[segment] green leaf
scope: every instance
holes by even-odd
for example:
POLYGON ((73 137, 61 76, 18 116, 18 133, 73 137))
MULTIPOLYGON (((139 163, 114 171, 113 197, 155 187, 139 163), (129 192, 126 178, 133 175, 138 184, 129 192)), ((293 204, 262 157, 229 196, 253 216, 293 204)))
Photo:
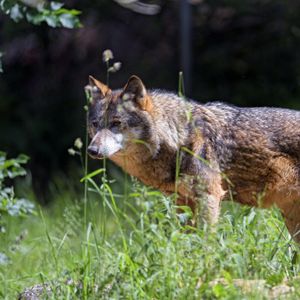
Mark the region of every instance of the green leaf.
POLYGON ((11 8, 10 13, 10 17, 16 22, 20 21, 24 17, 21 11, 21 8, 19 4, 16 4, 11 8))
POLYGON ((34 211, 34 204, 29 201, 30 200, 24 199, 18 199, 14 201, 9 203, 7 206, 7 210, 9 215, 14 216, 20 216, 28 214, 32 214, 34 211))
POLYGON ((63 7, 64 4, 59 2, 52 2, 54 1, 50 2, 50 8, 53 10, 58 10, 63 7))
POLYGON ((81 14, 81 11, 73 9, 69 10, 69 9, 62 8, 54 12, 54 13, 59 15, 64 14, 68 14, 73 16, 77 16, 81 14))
MULTIPOLYGON (((77 17, 81 12, 75 9, 69 9, 63 8, 64 3, 54 1, 50 2, 45 2, 45 4, 37 7, 32 7, 22 4, 21 0, 20 2, 9 0, 0 0, 0 8, 3 12, 11 17, 16 22, 22 19, 26 18, 27 21, 36 25, 40 25, 42 22, 46 22, 50 27, 56 27, 77 28, 81 27, 80 19, 77 17)), ((1 63, 0 61, 0 73, 1 71, 1 63)))
POLYGON ((77 20, 72 15, 68 14, 63 14, 59 16, 59 19, 63 27, 65 27, 71 29, 75 27, 77 20))
POLYGON ((215 298, 219 298, 219 299, 226 296, 226 290, 224 286, 222 284, 218 283, 212 288, 214 295, 217 297, 215 298))
POLYGON ((51 15, 49 16, 45 16, 45 18, 44 18, 47 24, 51 27, 57 27, 58 25, 58 20, 56 16, 51 15))
POLYGON ((80 182, 86 181, 87 180, 95 176, 104 172, 106 170, 102 168, 101 169, 95 170, 96 171, 90 173, 81 179, 80 182))
POLYGON ((27 20, 35 25, 39 25, 45 20, 45 16, 41 14, 34 14, 28 13, 27 12, 26 17, 27 20))
POLYGON ((17 158, 17 161, 21 164, 23 164, 27 163, 30 158, 26 155, 24 154, 19 154, 17 158))

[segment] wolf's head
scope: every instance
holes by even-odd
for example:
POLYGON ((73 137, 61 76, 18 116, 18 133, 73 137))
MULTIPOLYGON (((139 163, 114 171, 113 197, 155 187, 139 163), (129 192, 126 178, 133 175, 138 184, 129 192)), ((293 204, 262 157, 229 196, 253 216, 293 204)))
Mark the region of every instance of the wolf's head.
POLYGON ((90 76, 89 81, 89 85, 86 86, 86 90, 91 94, 91 103, 89 107, 88 118, 88 128, 89 134, 92 139, 88 148, 88 152, 91 157, 96 158, 111 157, 120 152, 125 151, 134 143, 138 143, 149 140, 151 134, 150 129, 150 125, 152 122, 151 114, 153 109, 153 103, 151 98, 148 94, 142 81, 136 76, 131 76, 126 85, 121 89, 112 91, 108 86, 90 76))

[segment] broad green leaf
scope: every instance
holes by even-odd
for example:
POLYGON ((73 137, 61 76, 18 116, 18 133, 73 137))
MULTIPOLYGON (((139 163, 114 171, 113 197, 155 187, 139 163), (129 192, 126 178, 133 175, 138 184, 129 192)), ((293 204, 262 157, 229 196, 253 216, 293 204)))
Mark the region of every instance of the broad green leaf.
POLYGON ((57 27, 58 23, 58 20, 56 16, 51 15, 49 16, 45 16, 45 18, 44 18, 47 24, 51 27, 57 27))
POLYGON ((76 23, 76 18, 75 18, 72 16, 68 14, 63 14, 59 16, 59 19, 63 27, 69 28, 70 29, 75 27, 76 23))

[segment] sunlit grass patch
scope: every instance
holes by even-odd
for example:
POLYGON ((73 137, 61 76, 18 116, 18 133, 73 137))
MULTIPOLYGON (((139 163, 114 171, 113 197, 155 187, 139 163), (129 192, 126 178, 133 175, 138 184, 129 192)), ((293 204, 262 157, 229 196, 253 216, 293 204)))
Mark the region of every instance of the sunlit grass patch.
POLYGON ((26 228, 28 235, 13 249, 9 249, 11 262, 8 266, 0 266, 1 277, 0 292, 2 298, 11 299, 27 287, 45 283, 50 287, 50 299, 197 299, 202 298, 219 299, 269 299, 272 289, 286 280, 295 288, 287 294, 293 299, 299 298, 299 290, 295 276, 299 275, 299 265, 295 244, 290 239, 280 215, 276 209, 266 210, 245 207, 229 202, 223 204, 221 218, 215 232, 207 228, 197 229, 188 228, 180 223, 181 219, 171 198, 133 182, 128 188, 128 194, 123 196, 103 188, 98 193, 91 193, 87 206, 87 225, 86 230, 82 202, 74 201, 71 193, 60 192, 53 207, 41 210, 39 215, 26 220, 9 223, 11 238, 26 228), (244 288, 236 284, 236 280, 253 280, 254 288, 244 288))

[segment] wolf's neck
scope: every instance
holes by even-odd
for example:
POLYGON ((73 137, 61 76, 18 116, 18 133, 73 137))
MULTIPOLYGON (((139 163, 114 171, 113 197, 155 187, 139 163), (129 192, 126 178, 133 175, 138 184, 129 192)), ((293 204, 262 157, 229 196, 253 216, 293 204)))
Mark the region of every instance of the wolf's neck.
POLYGON ((163 146, 167 149, 172 152, 177 151, 179 147, 185 144, 188 137, 188 129, 190 121, 190 117, 192 113, 192 104, 174 94, 155 90, 150 93, 153 100, 154 107, 153 112, 153 140, 159 148, 163 146))

